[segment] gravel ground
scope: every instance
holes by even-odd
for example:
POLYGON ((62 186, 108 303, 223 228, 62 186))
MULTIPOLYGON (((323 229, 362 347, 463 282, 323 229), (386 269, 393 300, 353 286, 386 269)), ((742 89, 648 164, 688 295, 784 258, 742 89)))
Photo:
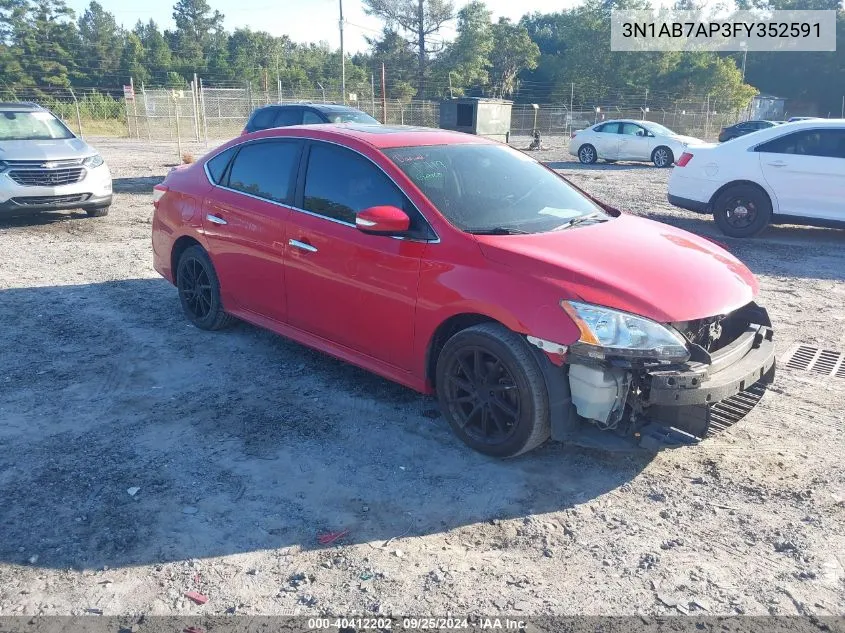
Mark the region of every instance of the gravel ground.
MULTIPOLYGON (((0 614, 82 614, 96 608, 107 614, 272 614, 479 613, 490 614, 845 614, 845 422, 842 409, 845 381, 781 369, 773 388, 741 423, 699 446, 661 453, 653 457, 601 453, 551 443, 514 461, 494 461, 472 452, 454 438, 432 400, 245 324, 224 333, 207 333, 186 325, 175 292, 150 266, 151 189, 176 158, 176 147, 104 139, 96 143, 114 171, 116 198, 109 217, 92 220, 80 214, 56 214, 0 222, 0 354, 0 614), (317 534, 345 531, 334 544, 320 545, 317 534), (209 597, 203 606, 184 597, 189 590, 209 597)), ((726 242, 757 274, 775 325, 779 355, 799 341, 835 350, 845 349, 845 232, 813 228, 773 227, 757 240, 726 242)), ((534 153, 589 191, 624 210, 716 237, 713 221, 669 207, 664 198, 669 171, 633 164, 581 166, 571 162, 560 139, 549 139, 550 149, 534 153)))

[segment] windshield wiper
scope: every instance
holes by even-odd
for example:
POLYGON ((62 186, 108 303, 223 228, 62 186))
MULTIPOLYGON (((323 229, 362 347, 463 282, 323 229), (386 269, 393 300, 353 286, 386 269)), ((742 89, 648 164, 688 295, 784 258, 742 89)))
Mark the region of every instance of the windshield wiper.
POLYGON ((556 231, 570 228, 586 222, 590 222, 594 221, 601 222, 608 220, 597 214, 590 214, 570 220, 566 223, 551 230, 556 231))
POLYGON ((530 232, 516 228, 499 226, 495 227, 474 229, 466 229, 464 232, 475 235, 505 235, 528 234, 530 232))

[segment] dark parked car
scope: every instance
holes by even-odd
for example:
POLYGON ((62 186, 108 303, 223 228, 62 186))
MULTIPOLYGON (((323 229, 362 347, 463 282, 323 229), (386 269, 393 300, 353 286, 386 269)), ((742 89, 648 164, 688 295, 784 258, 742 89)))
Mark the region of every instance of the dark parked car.
POLYGON ((254 110, 245 127, 243 134, 271 128, 306 124, 351 123, 379 125, 379 121, 360 110, 346 106, 331 104, 312 104, 282 104, 265 106, 254 110))
POLYGON ((738 123, 732 126, 726 127, 721 130, 718 138, 719 142, 724 142, 750 133, 758 130, 770 128, 777 124, 777 122, 765 120, 752 120, 738 123))

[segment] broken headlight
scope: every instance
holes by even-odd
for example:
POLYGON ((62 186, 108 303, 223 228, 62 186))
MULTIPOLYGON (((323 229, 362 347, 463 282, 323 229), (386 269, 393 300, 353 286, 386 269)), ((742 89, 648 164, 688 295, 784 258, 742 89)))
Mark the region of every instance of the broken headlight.
POLYGON ((561 306, 581 330, 580 340, 570 346, 571 352, 592 358, 622 357, 630 359, 640 359, 673 362, 684 362, 690 358, 685 339, 676 330, 646 318, 605 307, 574 301, 562 300, 561 306))

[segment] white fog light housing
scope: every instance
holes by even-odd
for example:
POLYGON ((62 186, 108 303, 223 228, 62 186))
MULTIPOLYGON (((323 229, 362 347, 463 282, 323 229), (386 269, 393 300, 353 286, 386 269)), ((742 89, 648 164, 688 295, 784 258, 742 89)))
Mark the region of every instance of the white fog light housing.
POLYGON ((569 347, 572 352, 599 359, 614 357, 671 362, 685 362, 690 358, 684 337, 674 329, 643 317, 609 308, 576 301, 562 300, 561 306, 577 325, 581 334, 579 340, 569 347))

